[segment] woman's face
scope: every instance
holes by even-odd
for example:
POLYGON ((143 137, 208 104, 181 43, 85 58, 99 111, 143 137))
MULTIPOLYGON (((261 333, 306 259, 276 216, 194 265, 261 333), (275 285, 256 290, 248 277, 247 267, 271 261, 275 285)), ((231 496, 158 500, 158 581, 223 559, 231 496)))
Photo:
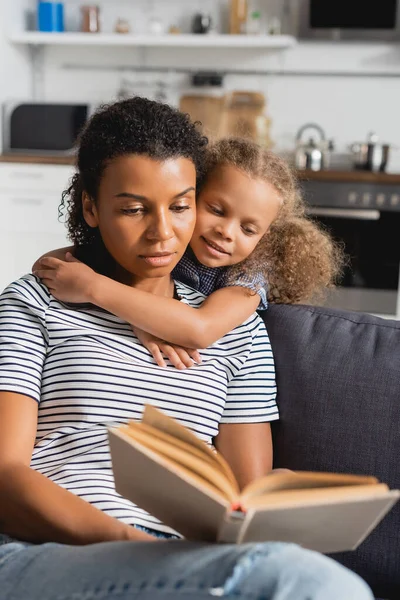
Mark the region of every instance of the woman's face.
POLYGON ((188 159, 179 157, 162 161, 139 155, 127 155, 113 159, 106 168, 100 183, 97 202, 92 202, 85 194, 83 200, 84 217, 89 226, 98 227, 105 246, 120 267, 133 276, 135 281, 168 276, 182 256, 191 238, 196 218, 195 192, 196 182, 196 173, 194 164, 188 159))

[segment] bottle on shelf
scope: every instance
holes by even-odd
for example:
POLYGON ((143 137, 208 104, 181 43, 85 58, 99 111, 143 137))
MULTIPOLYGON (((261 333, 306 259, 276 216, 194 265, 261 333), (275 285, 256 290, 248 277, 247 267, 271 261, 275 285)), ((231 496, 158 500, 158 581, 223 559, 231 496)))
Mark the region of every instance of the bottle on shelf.
POLYGON ((282 31, 282 27, 280 18, 276 16, 274 18, 273 16, 269 22, 269 24, 268 31, 269 35, 281 35, 282 31))
POLYGON ((100 8, 96 5, 85 5, 81 7, 81 13, 82 17, 81 24, 81 31, 87 33, 96 33, 100 32, 100 8))
POLYGON ((259 11, 251 11, 248 16, 247 22, 246 25, 246 33, 250 35, 256 35, 261 33, 261 12, 259 11))
POLYGON ((37 27, 38 31, 47 32, 64 32, 64 7, 63 2, 59 2, 54 0, 50 1, 44 1, 40 0, 37 5, 37 27))
POLYGON ((229 30, 230 34, 241 34, 246 33, 246 27, 248 11, 248 5, 247 0, 230 0, 230 26, 229 30))

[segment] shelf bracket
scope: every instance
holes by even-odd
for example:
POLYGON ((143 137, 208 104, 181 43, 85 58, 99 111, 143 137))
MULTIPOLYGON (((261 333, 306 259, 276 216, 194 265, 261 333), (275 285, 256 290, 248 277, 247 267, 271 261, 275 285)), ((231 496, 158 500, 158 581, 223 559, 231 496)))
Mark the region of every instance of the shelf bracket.
POLYGON ((44 78, 45 74, 44 63, 44 46, 39 44, 30 44, 28 48, 31 66, 31 93, 32 99, 36 101, 43 99, 44 89, 44 78))

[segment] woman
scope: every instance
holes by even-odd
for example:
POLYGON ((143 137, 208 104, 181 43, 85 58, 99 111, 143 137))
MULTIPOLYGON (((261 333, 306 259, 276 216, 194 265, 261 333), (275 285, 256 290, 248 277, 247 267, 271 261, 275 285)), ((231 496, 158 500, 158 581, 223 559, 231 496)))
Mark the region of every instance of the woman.
MULTIPOLYGON (((256 315, 203 353, 203 363, 185 372, 158 368, 149 353, 141 346, 127 323, 90 305, 71 306, 58 302, 36 278, 27 275, 7 288, 0 299, 0 528, 5 544, 0 547, 0 587, 2 600, 41 600, 86 598, 200 598, 233 594, 253 598, 356 598, 372 598, 367 587, 356 576, 323 557, 288 544, 262 544, 233 547, 191 543, 184 541, 164 541, 174 533, 147 513, 115 494, 106 436, 107 425, 140 418, 146 399, 190 427, 204 440, 215 445, 230 464, 242 486, 272 468, 272 448, 269 422, 277 417, 273 363, 266 329, 256 315)), ((194 307, 202 303, 201 295, 171 279, 171 271, 185 251, 194 227, 196 179, 200 178, 206 142, 186 117, 167 106, 137 98, 104 108, 92 118, 80 140, 78 172, 69 191, 69 230, 73 241, 81 248, 79 258, 121 282, 161 296, 177 296, 194 307)))

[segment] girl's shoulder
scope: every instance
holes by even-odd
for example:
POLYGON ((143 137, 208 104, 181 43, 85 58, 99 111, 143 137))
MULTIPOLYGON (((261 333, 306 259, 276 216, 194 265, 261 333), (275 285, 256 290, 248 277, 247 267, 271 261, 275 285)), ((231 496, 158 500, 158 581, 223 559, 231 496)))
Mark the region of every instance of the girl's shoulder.
POLYGON ((216 282, 215 290, 227 287, 237 286, 247 288, 255 294, 259 294, 260 300, 258 310, 266 310, 268 306, 268 284, 265 275, 260 271, 252 270, 250 271, 242 270, 235 265, 231 267, 227 267, 224 271, 220 273, 216 282))

